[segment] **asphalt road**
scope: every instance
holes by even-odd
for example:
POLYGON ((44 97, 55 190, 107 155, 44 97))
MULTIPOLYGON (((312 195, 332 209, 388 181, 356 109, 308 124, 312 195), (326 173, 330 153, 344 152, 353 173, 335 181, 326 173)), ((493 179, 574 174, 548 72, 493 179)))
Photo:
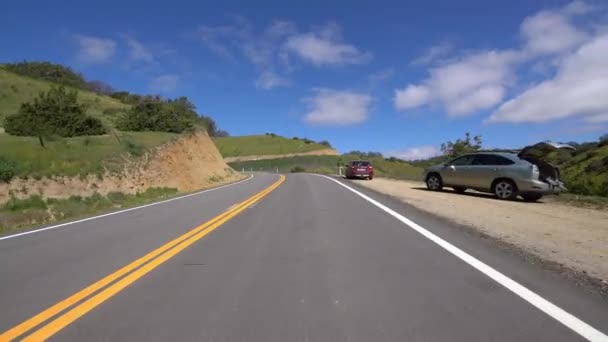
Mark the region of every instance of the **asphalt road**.
POLYGON ((51 328, 50 340, 63 341, 561 341, 608 340, 608 300, 487 241, 452 224, 420 212, 400 202, 341 180, 359 194, 325 177, 302 174, 289 175, 275 190, 259 193, 280 180, 278 175, 261 174, 241 183, 152 206, 29 234, 0 240, 0 333, 21 326, 19 338, 36 339, 51 328), (101 279, 196 227, 201 229, 186 246, 176 245, 116 278, 32 326, 19 325, 101 279), (227 215, 211 220, 226 211, 227 215))

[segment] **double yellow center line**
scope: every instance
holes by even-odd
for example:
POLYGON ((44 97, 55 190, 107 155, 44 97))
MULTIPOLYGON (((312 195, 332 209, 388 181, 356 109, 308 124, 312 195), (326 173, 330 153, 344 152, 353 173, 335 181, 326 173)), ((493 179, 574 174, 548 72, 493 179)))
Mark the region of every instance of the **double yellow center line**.
POLYGON ((193 229, 181 236, 154 250, 76 293, 1 334, 0 341, 11 341, 37 328, 37 329, 21 341, 39 341, 47 339, 142 277, 146 274, 182 251, 243 211, 270 193, 284 182, 285 176, 281 175, 280 179, 267 188, 205 223, 193 229), (37 327, 60 313, 62 314, 38 328, 37 327), (64 313, 61 313, 70 307, 73 307, 64 313))

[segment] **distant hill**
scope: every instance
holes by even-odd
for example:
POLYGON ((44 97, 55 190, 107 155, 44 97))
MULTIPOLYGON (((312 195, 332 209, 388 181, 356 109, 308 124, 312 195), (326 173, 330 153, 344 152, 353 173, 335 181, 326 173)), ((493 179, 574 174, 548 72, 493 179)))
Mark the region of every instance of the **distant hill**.
POLYGON ((298 169, 308 172, 330 174, 338 174, 338 163, 345 164, 353 160, 363 159, 371 161, 374 167, 376 176, 400 179, 420 180, 422 176, 422 168, 414 166, 406 162, 393 159, 388 159, 381 157, 361 157, 360 155, 348 154, 329 156, 301 156, 263 160, 256 160, 240 162, 234 162, 228 163, 231 167, 238 171, 242 170, 265 171, 273 172, 288 173, 298 169))
MULTIPOLYGON (((42 80, 19 75, 11 72, 0 66, 0 126, 3 125, 4 118, 8 115, 16 113, 22 103, 32 101, 40 92, 49 90, 54 83, 42 80)), ((115 118, 122 111, 126 111, 130 106, 108 96, 99 95, 78 88, 78 100, 87 106, 87 113, 102 120, 104 124, 113 126, 115 118)))
POLYGON ((215 138, 214 141, 223 157, 261 156, 268 155, 283 155, 325 150, 332 148, 328 143, 323 144, 315 142, 311 140, 302 138, 286 138, 270 133, 263 135, 241 136, 215 138))

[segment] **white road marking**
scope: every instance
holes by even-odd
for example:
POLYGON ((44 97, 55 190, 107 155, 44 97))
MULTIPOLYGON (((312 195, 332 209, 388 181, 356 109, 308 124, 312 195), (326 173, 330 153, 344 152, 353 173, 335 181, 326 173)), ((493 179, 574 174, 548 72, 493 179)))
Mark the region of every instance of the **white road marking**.
POLYGON ((0 237, 0 241, 17 237, 31 234, 62 227, 74 224, 88 221, 97 219, 122 213, 136 210, 156 205, 165 203, 190 197, 217 190, 239 184, 247 181, 255 177, 251 174, 249 178, 233 183, 221 186, 211 189, 205 190, 190 194, 165 200, 144 205, 136 207, 100 215, 74 221, 64 223, 43 228, 24 232, 6 236, 0 237))
POLYGON ((321 175, 316 175, 330 180, 349 190, 387 213, 454 255, 476 269, 500 284, 543 312, 577 333, 581 336, 590 341, 597 342, 608 342, 608 336, 564 310, 508 277, 486 264, 412 221, 377 201, 362 193, 332 178, 321 175))

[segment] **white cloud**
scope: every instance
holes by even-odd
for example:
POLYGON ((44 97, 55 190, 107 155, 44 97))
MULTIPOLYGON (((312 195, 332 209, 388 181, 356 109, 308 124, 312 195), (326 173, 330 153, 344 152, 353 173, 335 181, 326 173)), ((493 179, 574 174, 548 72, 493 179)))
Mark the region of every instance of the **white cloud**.
POLYGON ((178 85, 180 78, 178 75, 172 74, 167 74, 156 77, 152 80, 149 85, 150 90, 157 92, 164 93, 169 93, 175 91, 178 85))
POLYGON ((287 79, 271 71, 263 71, 255 82, 256 87, 268 90, 277 87, 290 85, 290 81, 287 79))
POLYGON ((533 55, 540 54, 552 54, 567 51, 577 46, 585 40, 587 36, 585 32, 576 28, 571 22, 571 18, 566 11, 543 11, 531 17, 526 18, 521 25, 521 31, 526 41, 526 50, 533 55))
POLYGON ((394 102, 397 109, 402 110, 418 107, 422 105, 427 104, 430 100, 430 91, 428 87, 424 85, 417 86, 415 85, 409 85, 405 88, 400 90, 399 89, 395 90, 394 102))
POLYGON ((433 146, 422 146, 418 147, 414 147, 398 150, 388 151, 383 154, 390 157, 394 157, 405 160, 417 160, 426 159, 434 157, 441 155, 441 151, 437 148, 433 146))
MULTIPOLYGON (((520 29, 524 42, 520 48, 501 50, 485 50, 449 58, 450 62, 446 62, 429 69, 429 77, 418 83, 410 84, 395 91, 394 103, 397 110, 407 110, 426 105, 438 105, 444 108, 449 116, 462 116, 493 108, 500 104, 517 83, 516 70, 530 62, 529 69, 542 70, 544 75, 552 75, 554 69, 562 63, 564 58, 590 39, 590 33, 573 25, 575 16, 587 14, 592 8, 582 1, 575 1, 561 8, 541 11, 523 20, 520 29)), ((509 109, 530 101, 520 101, 504 103, 500 112, 493 115, 491 121, 499 121, 507 117, 517 120, 511 115, 504 114, 509 109)), ((445 49, 441 44, 423 56, 431 60, 445 49)), ((571 76, 560 76, 559 81, 564 87, 577 77, 571 76)), ((552 86, 557 80, 543 85, 547 87, 552 86)), ((551 116, 557 118, 556 114, 546 114, 545 119, 551 116)), ((536 96, 540 95, 540 90, 536 90, 536 96)), ((428 60, 422 57, 421 61, 428 60)))
POLYGON ((74 38, 78 46, 76 57, 79 62, 87 64, 99 64, 107 62, 113 57, 116 51, 116 43, 114 40, 89 36, 75 35, 74 38))
POLYGON ((148 63, 154 62, 155 59, 153 54, 148 47, 147 47, 142 43, 133 37, 129 35, 122 35, 123 40, 129 49, 128 58, 133 61, 142 61, 148 63))
POLYGON ((512 65, 522 57, 517 51, 485 51, 466 56, 448 64, 431 69, 429 78, 418 85, 412 84, 395 91, 394 103, 397 110, 406 110, 436 102, 442 104, 450 116, 459 116, 469 114, 479 110, 488 108, 497 104, 502 100, 506 90, 506 86, 512 82, 512 65))
POLYGON ((431 47, 420 56, 413 61, 412 62, 413 65, 425 65, 430 64, 435 62, 439 59, 449 54, 453 49, 453 45, 447 42, 443 42, 431 47))
POLYGON ((295 54, 304 60, 312 63, 317 66, 328 65, 363 64, 370 61, 372 56, 370 52, 364 52, 352 45, 344 42, 342 38, 339 26, 335 24, 330 24, 316 31, 303 33, 290 36, 285 43, 286 50, 295 54))
POLYGON ((306 100, 310 107, 310 111, 304 116, 304 120, 309 124, 320 125, 343 126, 356 124, 364 122, 368 118, 372 97, 367 94, 346 91, 342 91, 327 89, 317 89, 314 97, 306 100))
POLYGON ((500 106, 489 118, 488 122, 544 122, 574 116, 588 116, 588 120, 598 122, 605 118, 605 114, 608 110, 608 97, 606 93, 608 86, 608 34, 603 34, 582 46, 575 52, 564 58, 559 65, 557 73, 554 78, 541 82, 500 106))

